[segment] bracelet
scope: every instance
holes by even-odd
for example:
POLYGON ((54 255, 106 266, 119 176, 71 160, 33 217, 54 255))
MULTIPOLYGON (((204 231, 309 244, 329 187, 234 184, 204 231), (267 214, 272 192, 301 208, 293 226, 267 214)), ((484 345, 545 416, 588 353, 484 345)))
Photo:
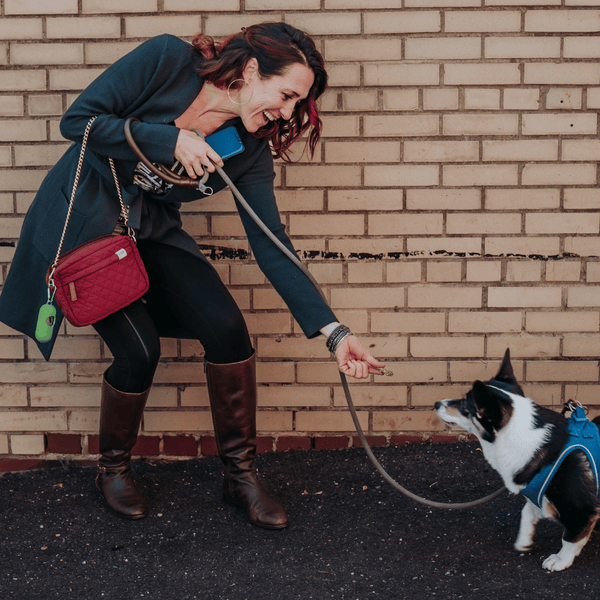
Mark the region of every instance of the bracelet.
POLYGON ((344 325, 338 325, 334 330, 329 336, 326 342, 326 346, 328 350, 332 353, 334 353, 342 340, 346 337, 353 334, 348 327, 344 325))

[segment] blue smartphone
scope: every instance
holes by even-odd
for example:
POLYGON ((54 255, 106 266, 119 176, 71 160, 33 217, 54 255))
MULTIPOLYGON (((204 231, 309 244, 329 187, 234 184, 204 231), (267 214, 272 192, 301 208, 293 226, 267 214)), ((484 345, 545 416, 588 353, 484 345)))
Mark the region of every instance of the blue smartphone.
POLYGON ((244 147, 236 128, 233 125, 222 130, 212 134, 206 137, 205 140, 219 155, 224 160, 225 160, 244 151, 244 147))

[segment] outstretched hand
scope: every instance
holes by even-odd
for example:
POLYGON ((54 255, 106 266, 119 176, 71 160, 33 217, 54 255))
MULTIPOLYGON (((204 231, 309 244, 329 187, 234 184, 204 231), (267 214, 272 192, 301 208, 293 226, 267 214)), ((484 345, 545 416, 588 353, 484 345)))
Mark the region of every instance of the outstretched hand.
POLYGON ((339 370, 346 375, 359 379, 365 379, 371 374, 379 374, 381 369, 385 367, 385 364, 378 361, 367 351, 356 337, 349 335, 342 340, 338 346, 335 352, 338 363, 339 370))

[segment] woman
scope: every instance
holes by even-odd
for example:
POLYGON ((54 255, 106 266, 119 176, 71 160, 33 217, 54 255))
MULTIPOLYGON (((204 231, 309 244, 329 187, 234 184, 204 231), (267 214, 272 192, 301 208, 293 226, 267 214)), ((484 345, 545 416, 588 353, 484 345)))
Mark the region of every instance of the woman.
MULTIPOLYGON (((226 172, 258 215, 284 244, 293 249, 279 218, 273 191, 273 156, 284 157, 291 144, 305 133, 312 152, 322 129, 315 102, 327 85, 322 59, 309 36, 281 22, 252 26, 218 44, 199 34, 191 45, 167 34, 148 41, 112 65, 82 93, 65 114, 61 123, 61 134, 75 142, 46 177, 26 217, 19 243, 0 301, 0 320, 33 338, 37 311, 46 299, 45 273, 57 250, 84 130, 90 118, 94 116, 74 207, 62 252, 91 239, 111 233, 117 227, 120 208, 107 157, 113 157, 129 213, 129 224, 136 229, 139 250, 150 278, 150 289, 144 298, 93 325, 115 358, 102 381, 97 485, 113 513, 134 520, 146 516, 146 503, 131 475, 130 458, 159 357, 161 336, 199 339, 205 350, 205 369, 219 454, 225 466, 223 496, 227 503, 244 508, 252 524, 277 530, 288 526, 284 509, 263 491, 254 468, 256 445, 256 395, 255 356, 243 316, 218 275, 199 250, 196 242, 181 228, 180 203, 204 197, 198 190, 172 186, 147 176, 125 139, 123 125, 126 117, 136 117, 131 134, 150 161, 170 165, 179 160, 191 178, 199 176, 205 167, 211 174, 207 184, 217 191, 225 187, 213 164, 224 166, 219 155, 190 129, 199 129, 205 136, 233 124, 243 142, 244 152, 227 160, 226 172)), ((304 274, 284 255, 240 208, 240 214, 257 263, 289 307, 307 337, 325 335, 343 373, 360 379, 383 368, 335 317, 304 274)), ((48 360, 60 325, 60 319, 49 342, 38 346, 48 360)))

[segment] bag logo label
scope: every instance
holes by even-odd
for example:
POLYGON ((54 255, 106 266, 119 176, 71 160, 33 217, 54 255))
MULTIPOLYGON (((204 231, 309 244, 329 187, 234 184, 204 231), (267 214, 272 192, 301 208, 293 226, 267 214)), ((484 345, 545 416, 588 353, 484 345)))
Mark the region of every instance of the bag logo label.
POLYGON ((120 260, 126 257, 127 256, 127 252, 126 249, 122 248, 116 252, 116 254, 119 259, 120 260))

